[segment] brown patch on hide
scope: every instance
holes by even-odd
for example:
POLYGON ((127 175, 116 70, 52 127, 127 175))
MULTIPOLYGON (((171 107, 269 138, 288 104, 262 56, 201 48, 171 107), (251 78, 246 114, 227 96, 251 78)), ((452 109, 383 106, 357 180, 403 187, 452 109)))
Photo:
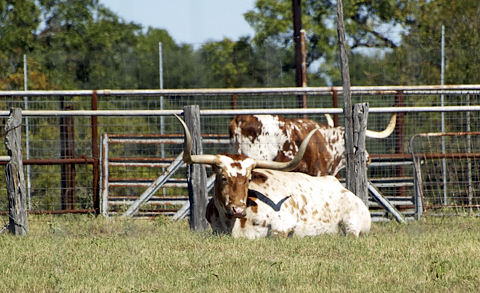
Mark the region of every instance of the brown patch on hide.
POLYGON ((255 194, 252 190, 249 190, 248 192, 247 203, 247 207, 250 207, 253 213, 258 213, 258 205, 256 202, 257 198, 255 194))
POLYGON ((299 207, 296 201, 292 200, 290 202, 294 210, 299 210, 299 207))
POLYGON ((259 122, 257 118, 252 115, 236 115, 229 125, 229 135, 232 139, 235 135, 235 131, 239 126, 241 129, 241 135, 245 138, 249 138, 252 144, 262 131, 263 126, 261 122, 259 122))
MULTIPOLYGON (((232 160, 237 161, 242 161, 249 158, 250 157, 244 156, 246 155, 234 154, 225 154, 225 156, 230 157, 232 160)), ((231 164, 233 164, 237 163, 235 162, 233 163, 231 164)), ((239 162, 238 164, 240 164, 239 162)), ((241 168, 241 165, 240 166, 241 168)))
POLYGON ((254 213, 258 213, 258 206, 256 202, 254 200, 256 199, 251 198, 247 198, 247 207, 250 207, 252 212, 254 213))
POLYGON ((239 162, 234 162, 229 165, 233 168, 241 168, 241 163, 239 162))
POLYGON ((259 172, 253 171, 252 174, 251 181, 256 183, 259 184, 265 183, 268 179, 268 176, 264 174, 259 172))
POLYGON ((306 213, 306 211, 304 207, 302 207, 301 211, 300 209, 300 214, 303 215, 307 214, 306 213))
POLYGON ((244 217, 240 219, 241 227, 241 228, 245 228, 247 219, 248 218, 244 217))
POLYGON ((301 193, 301 197, 305 205, 306 203, 307 205, 307 200, 305 196, 302 194, 301 193))
POLYGON ((336 143, 340 141, 340 139, 341 139, 339 134, 337 133, 335 134, 331 137, 331 143, 335 144, 336 143))

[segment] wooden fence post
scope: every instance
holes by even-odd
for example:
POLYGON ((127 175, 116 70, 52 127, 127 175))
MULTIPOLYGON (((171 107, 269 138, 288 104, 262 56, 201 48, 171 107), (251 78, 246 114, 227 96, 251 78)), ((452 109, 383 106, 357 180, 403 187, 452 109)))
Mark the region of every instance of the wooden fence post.
MULTIPOLYGON (((208 223, 205 217, 205 213, 208 199, 206 185, 207 179, 205 167, 203 164, 189 164, 187 167, 187 176, 190 207, 190 229, 194 231, 202 231, 208 228, 208 223)), ((184 106, 184 119, 191 134, 192 140, 192 155, 199 155, 203 154, 203 150, 201 137, 200 118, 200 113, 198 104, 193 106, 184 106)))
POLYGON ((355 193, 355 174, 354 165, 353 122, 353 118, 351 97, 350 80, 348 60, 343 15, 343 5, 342 0, 337 0, 337 15, 336 20, 337 24, 338 40, 340 55, 342 82, 344 105, 343 109, 344 113, 345 129, 345 150, 346 170, 345 174, 346 178, 346 188, 355 193))
POLYGON ((355 151, 354 158, 355 180, 355 189, 354 193, 364 202, 367 207, 369 206, 368 197, 368 187, 366 161, 367 161, 366 154, 366 147, 365 142, 367 126, 368 115, 368 111, 369 107, 368 103, 363 103, 361 104, 355 104, 353 111, 353 127, 354 125, 353 134, 353 142, 355 151))
POLYGON ((19 236, 25 235, 27 232, 27 211, 26 188, 23 167, 23 158, 21 150, 21 135, 22 113, 20 108, 11 108, 9 117, 5 129, 6 136, 5 141, 6 148, 11 159, 7 165, 5 171, 6 177, 7 191, 9 199, 9 229, 10 233, 19 236))

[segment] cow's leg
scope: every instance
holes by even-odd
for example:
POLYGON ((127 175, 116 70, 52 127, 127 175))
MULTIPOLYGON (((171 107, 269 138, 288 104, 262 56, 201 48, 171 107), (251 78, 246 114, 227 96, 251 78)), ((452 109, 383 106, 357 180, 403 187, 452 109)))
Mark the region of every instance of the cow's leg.
POLYGON ((349 211, 351 212, 347 212, 344 216, 343 219, 339 225, 341 230, 343 233, 343 235, 347 236, 351 235, 355 237, 358 237, 361 231, 361 220, 359 217, 358 213, 354 211, 349 211))

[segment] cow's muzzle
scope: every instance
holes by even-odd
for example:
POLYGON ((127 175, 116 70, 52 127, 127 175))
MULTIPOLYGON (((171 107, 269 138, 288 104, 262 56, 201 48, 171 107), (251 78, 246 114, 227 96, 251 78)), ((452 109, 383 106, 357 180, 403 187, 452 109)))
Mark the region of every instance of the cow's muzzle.
POLYGON ((246 211, 245 207, 237 206, 232 206, 227 209, 227 215, 234 218, 241 218, 245 216, 246 216, 246 211))

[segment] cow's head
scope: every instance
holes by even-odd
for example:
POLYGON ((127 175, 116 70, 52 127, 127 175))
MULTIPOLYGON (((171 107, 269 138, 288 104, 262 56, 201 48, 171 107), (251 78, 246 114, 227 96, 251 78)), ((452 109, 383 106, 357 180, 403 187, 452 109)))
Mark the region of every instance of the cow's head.
POLYGON ((187 126, 181 118, 175 115, 183 125, 185 132, 185 145, 183 157, 184 162, 188 164, 208 164, 212 166, 216 175, 214 201, 215 207, 228 217, 239 218, 244 217, 246 213, 248 188, 255 168, 270 169, 285 171, 290 171, 296 168, 301 161, 308 143, 315 130, 311 131, 303 142, 294 158, 289 162, 276 162, 254 159, 241 155, 191 155, 192 143, 191 136, 187 126))

